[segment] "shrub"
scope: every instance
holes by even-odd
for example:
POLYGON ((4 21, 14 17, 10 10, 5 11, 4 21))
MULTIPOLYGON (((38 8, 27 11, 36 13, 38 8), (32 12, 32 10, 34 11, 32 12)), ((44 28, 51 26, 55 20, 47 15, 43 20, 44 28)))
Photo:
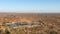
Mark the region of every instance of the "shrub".
POLYGON ((50 34, 57 34, 57 32, 55 31, 50 31, 50 34))
POLYGON ((2 31, 1 26, 0 28, 0 34, 2 31))
POLYGON ((6 34, 10 34, 10 33, 6 28, 5 33, 6 34))

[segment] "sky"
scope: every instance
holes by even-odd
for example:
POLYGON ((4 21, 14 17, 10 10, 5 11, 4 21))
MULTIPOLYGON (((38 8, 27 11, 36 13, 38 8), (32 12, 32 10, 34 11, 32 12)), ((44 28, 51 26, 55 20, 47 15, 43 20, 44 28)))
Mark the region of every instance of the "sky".
POLYGON ((60 13, 60 0, 0 0, 0 12, 12 12, 25 13, 29 13, 27 12, 31 13, 29 12, 34 13, 60 13))

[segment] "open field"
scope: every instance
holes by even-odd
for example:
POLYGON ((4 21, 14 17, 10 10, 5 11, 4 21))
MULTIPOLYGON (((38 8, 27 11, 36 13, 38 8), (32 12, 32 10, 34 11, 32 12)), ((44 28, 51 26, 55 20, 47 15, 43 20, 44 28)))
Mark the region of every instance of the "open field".
POLYGON ((60 14, 39 14, 39 13, 38 14, 36 13, 33 14, 33 13, 29 13, 29 14, 28 13, 0 13, 0 34, 60 34, 60 14), (14 27, 10 27, 11 24, 15 24, 15 25, 11 25, 14 26, 14 27), (8 26, 7 25, 8 25, 8 26), (17 26, 18 25, 18 26, 17 26), (15 27, 16 26, 16 27, 15 27))

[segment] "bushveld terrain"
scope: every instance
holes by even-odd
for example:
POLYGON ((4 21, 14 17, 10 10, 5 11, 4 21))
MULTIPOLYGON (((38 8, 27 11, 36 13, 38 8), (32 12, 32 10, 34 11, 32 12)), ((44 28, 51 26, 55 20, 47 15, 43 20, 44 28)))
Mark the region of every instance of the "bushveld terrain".
POLYGON ((29 14, 28 13, 25 14, 24 13, 0 13, 0 34, 60 34, 60 14, 37 14, 36 12, 34 15, 33 13, 29 14), (15 25, 10 26, 10 24, 15 24, 15 25), (13 28, 12 26, 14 26, 13 28), (17 26, 17 25, 19 25, 17 26), (18 23, 18 24, 17 24, 18 23), (28 23, 28 24, 27 24, 28 23), (16 24, 17 24, 17 25, 16 24))

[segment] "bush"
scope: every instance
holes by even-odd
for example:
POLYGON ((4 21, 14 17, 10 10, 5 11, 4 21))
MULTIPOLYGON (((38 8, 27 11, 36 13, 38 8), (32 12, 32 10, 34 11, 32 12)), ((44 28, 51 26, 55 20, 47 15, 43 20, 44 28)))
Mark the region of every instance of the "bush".
POLYGON ((0 34, 2 31, 1 26, 0 28, 0 34))
POLYGON ((50 34, 57 34, 57 32, 55 31, 50 31, 50 34))
POLYGON ((6 34, 10 34, 10 33, 6 28, 5 33, 6 34))

